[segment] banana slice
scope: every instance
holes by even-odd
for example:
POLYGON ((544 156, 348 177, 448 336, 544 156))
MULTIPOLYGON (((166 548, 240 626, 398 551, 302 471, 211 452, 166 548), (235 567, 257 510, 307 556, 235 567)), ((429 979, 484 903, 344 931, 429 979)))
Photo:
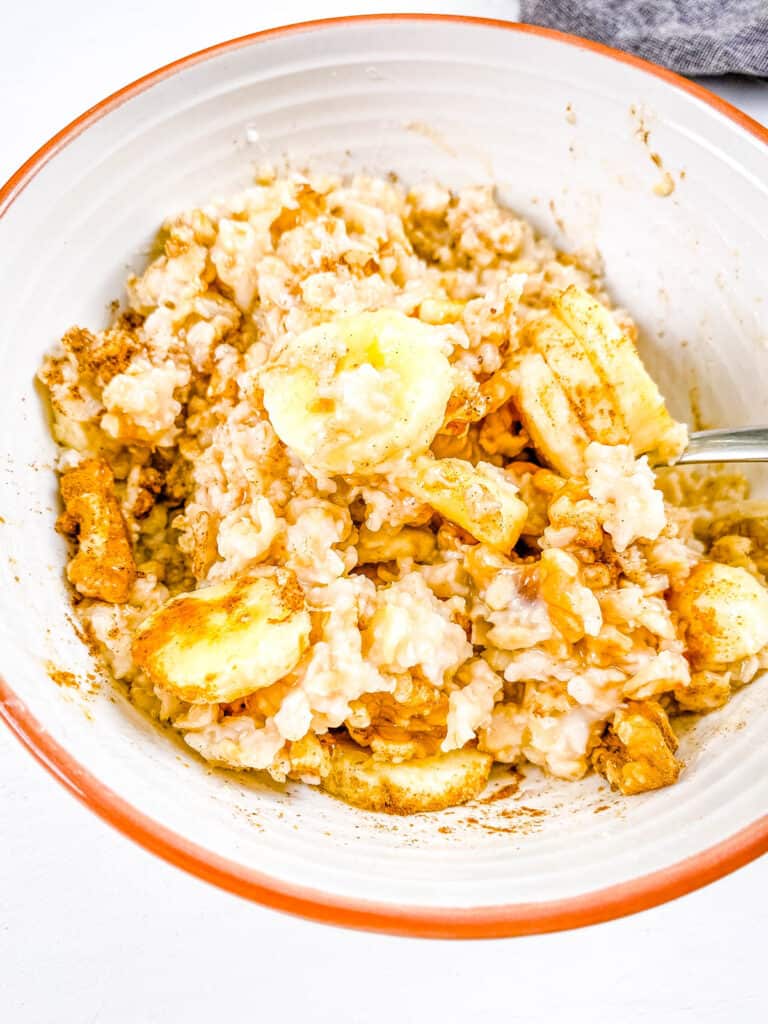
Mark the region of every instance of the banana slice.
POLYGON ((621 331, 608 310, 581 288, 571 286, 552 300, 552 312, 530 323, 524 330, 522 354, 517 357, 516 401, 522 421, 541 457, 565 476, 583 475, 585 447, 590 440, 612 445, 630 443, 636 455, 651 452, 661 461, 673 461, 686 445, 686 428, 672 419, 655 384, 646 371, 630 338, 621 331))
POLYGON ((682 586, 673 595, 669 603, 680 618, 689 655, 700 669, 715 668, 757 654, 768 642, 768 591, 744 569, 715 562, 702 562, 693 571, 682 586))
POLYGON ((470 747, 431 757, 406 761, 398 764, 377 761, 369 752, 349 742, 339 742, 332 749, 330 770, 321 785, 331 794, 355 806, 372 811, 396 814, 407 814, 439 810, 463 803, 476 797, 488 782, 493 757, 470 747))
POLYGON ((445 331, 393 310, 380 310, 339 319, 310 329, 280 345, 261 374, 265 405, 279 438, 307 464, 332 474, 369 472, 398 456, 426 451, 441 426, 455 376, 443 349, 445 331))
POLYGON ((685 446, 687 440, 685 426, 673 420, 656 385, 644 367, 631 339, 622 332, 607 309, 582 289, 572 285, 553 300, 553 311, 583 344, 597 371, 612 393, 614 402, 626 425, 635 454, 655 452, 661 461, 670 461, 677 457, 685 446))
POLYGON ((589 439, 563 389, 541 353, 528 351, 521 354, 517 364, 516 402, 523 425, 539 455, 553 468, 565 476, 582 476, 585 470, 584 453, 589 439))
POLYGON ((605 444, 625 444, 629 442, 629 433, 623 417, 617 408, 612 391, 597 371, 580 339, 559 319, 550 314, 529 323, 524 338, 542 355, 568 397, 578 418, 590 439, 605 444))
POLYGON ((271 568, 175 597, 147 618, 134 639, 133 653, 136 664, 143 669, 154 683, 190 703, 231 702, 279 680, 294 668, 309 643, 311 623, 302 592, 294 574, 287 569, 271 568))
POLYGON ((414 461, 413 475, 399 481, 404 490, 431 506, 448 520, 457 524, 478 540, 507 553, 517 542, 527 517, 527 507, 518 495, 518 489, 502 471, 493 465, 481 462, 474 466, 465 460, 452 458, 434 459, 428 456, 420 456, 414 461))

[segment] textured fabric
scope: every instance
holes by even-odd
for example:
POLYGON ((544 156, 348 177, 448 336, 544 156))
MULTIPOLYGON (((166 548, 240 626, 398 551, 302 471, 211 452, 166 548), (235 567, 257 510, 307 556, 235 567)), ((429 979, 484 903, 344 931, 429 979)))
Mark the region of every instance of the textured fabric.
POLYGON ((580 35, 635 54, 684 74, 715 75, 734 73, 768 76, 768 0, 590 0, 521 0, 520 20, 580 35))

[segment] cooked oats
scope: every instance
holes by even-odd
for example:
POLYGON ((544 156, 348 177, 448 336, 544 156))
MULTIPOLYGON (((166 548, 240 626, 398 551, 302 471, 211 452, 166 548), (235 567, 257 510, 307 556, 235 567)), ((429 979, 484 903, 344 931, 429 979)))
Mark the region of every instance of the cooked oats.
POLYGON ((730 478, 722 484, 668 471, 660 489, 654 468, 673 460, 686 441, 636 354, 634 325, 623 310, 611 313, 598 259, 591 253, 562 253, 482 186, 452 192, 434 183, 407 189, 389 179, 269 174, 239 195, 179 214, 162 227, 162 252, 128 284, 126 306, 104 331, 71 328, 39 372, 51 400, 64 506, 58 528, 73 542, 68 571, 79 616, 104 662, 141 708, 178 728, 188 744, 210 762, 318 783, 363 806, 404 811, 444 806, 478 793, 493 762, 532 763, 562 779, 579 779, 593 766, 626 794, 670 784, 682 768, 675 755, 674 713, 718 708, 768 662, 767 511, 730 478))

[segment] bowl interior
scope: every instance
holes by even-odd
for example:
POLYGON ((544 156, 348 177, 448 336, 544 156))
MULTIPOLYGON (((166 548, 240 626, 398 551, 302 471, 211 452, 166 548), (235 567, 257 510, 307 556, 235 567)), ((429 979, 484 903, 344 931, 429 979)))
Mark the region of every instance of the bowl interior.
POLYGON ((636 67, 556 39, 467 22, 395 20, 344 23, 274 35, 224 49, 113 102, 53 154, 7 208, 0 225, 5 264, 0 281, 0 372, 4 381, 0 509, 3 675, 42 728, 96 778, 143 813, 202 848, 276 880, 276 886, 311 888, 332 897, 399 906, 484 908, 574 897, 663 868, 723 840, 764 813, 768 794, 768 684, 760 680, 739 693, 726 709, 687 725, 680 749, 688 767, 677 787, 628 800, 614 797, 597 777, 564 785, 528 772, 515 799, 400 820, 362 813, 303 786, 270 787, 257 778, 211 771, 171 735, 146 722, 109 683, 95 679, 88 654, 75 635, 63 580, 64 546, 52 529, 57 510, 52 443, 33 377, 42 355, 72 323, 101 326, 129 268, 141 268, 158 225, 171 212, 249 184, 256 163, 398 174, 407 182, 434 177, 450 185, 494 181, 504 200, 567 248, 596 245, 604 259, 612 296, 634 314, 643 332, 642 349, 677 415, 716 426, 768 421, 768 284, 768 147, 705 102, 636 67), (71 688, 51 679, 50 666, 74 673, 82 684, 71 688))

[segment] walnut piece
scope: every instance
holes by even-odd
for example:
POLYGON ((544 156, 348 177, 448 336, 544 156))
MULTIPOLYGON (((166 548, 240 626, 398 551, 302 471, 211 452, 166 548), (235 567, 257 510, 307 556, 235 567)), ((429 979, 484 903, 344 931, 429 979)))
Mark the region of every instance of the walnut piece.
POLYGON ((64 347, 75 359, 82 374, 93 376, 102 389, 118 374, 126 370, 134 356, 140 351, 141 347, 135 336, 119 323, 96 335, 84 328, 74 327, 67 331, 61 341, 64 347))
POLYGON ((655 701, 627 702, 626 707, 618 710, 600 743, 592 753, 592 763, 595 769, 606 777, 613 787, 617 788, 625 795, 632 795, 670 785, 676 781, 683 764, 673 756, 678 742, 663 708, 655 701))
POLYGON ((349 734, 360 746, 369 748, 377 758, 398 761, 431 756, 437 753, 440 744, 446 733, 448 696, 423 680, 410 680, 401 686, 402 692, 365 694, 357 701, 352 701, 353 712, 367 725, 346 723, 349 734))
POLYGON ((552 531, 569 530, 573 532, 572 545, 584 548, 598 549, 602 546, 604 539, 599 506, 590 496, 587 487, 576 481, 571 481, 555 494, 548 507, 549 524, 552 531))
POLYGON ((188 556, 193 575, 197 581, 204 579, 218 556, 217 540, 218 530, 220 520, 218 516, 204 509, 198 507, 188 509, 185 514, 176 517, 173 522, 174 528, 180 531, 178 543, 181 551, 188 556))
POLYGON ((131 514, 137 519, 145 518, 152 509, 158 496, 163 491, 163 477, 160 471, 151 466, 144 466, 136 469, 135 480, 128 482, 133 482, 133 502, 130 508, 131 514))
POLYGON ((479 443, 485 452, 492 455, 498 454, 511 459, 517 458, 524 449, 530 445, 530 439, 524 430, 511 404, 507 403, 497 410, 488 414, 483 420, 479 433, 479 443))
POLYGON ((318 782, 329 774, 331 763, 331 754, 328 746, 323 744, 319 738, 312 732, 308 732, 302 739, 288 743, 288 756, 290 763, 290 777, 298 779, 309 779, 318 782))
POLYGON ((68 564, 67 577, 80 594, 117 604, 126 602, 136 577, 136 569, 130 543, 114 490, 114 478, 106 461, 91 458, 62 475, 60 483, 62 497, 65 507, 64 522, 69 525, 74 521, 77 525, 78 551, 68 564))

